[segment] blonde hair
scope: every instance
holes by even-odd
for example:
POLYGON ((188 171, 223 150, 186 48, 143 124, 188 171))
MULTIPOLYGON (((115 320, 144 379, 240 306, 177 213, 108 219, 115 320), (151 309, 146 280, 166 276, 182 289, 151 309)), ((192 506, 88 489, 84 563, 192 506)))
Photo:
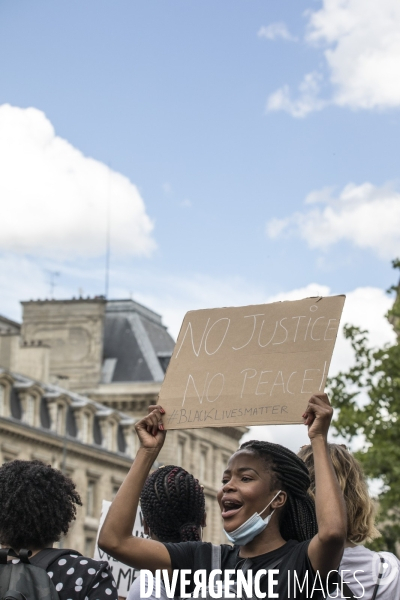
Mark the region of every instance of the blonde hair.
MULTIPOLYGON (((369 495, 366 480, 361 465, 346 448, 345 445, 327 444, 334 469, 341 489, 343 493, 347 511, 347 539, 354 544, 361 544, 366 541, 370 541, 381 535, 375 525, 376 507, 369 495)), ((314 499, 315 491, 315 475, 313 453, 311 445, 301 447, 298 455, 305 463, 309 471, 311 482, 309 493, 314 499)))

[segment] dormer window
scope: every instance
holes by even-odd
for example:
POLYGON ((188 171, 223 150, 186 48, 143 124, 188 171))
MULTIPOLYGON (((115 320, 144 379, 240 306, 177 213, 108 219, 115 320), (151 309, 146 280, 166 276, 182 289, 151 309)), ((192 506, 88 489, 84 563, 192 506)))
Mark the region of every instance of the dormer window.
POLYGON ((108 450, 112 451, 113 450, 114 440, 113 438, 114 434, 114 423, 109 421, 106 427, 105 446, 108 450))
POLYGON ((56 419, 56 428, 57 434, 61 435, 65 435, 65 407, 61 404, 57 404, 56 419))
POLYGON ((35 408, 36 402, 34 396, 27 394, 25 397, 25 403, 24 401, 25 407, 23 408, 25 408, 23 416, 23 421, 27 424, 31 426, 34 426, 35 422, 35 408))
POLYGON ((85 412, 82 414, 81 425, 81 441, 84 443, 89 443, 90 423, 90 419, 89 415, 85 412))

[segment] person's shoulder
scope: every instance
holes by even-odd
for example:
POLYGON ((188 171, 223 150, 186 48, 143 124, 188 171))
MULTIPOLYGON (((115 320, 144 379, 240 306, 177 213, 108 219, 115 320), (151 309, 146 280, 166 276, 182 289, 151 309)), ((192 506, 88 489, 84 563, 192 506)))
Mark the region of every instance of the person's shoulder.
POLYGON ((109 566, 107 561, 100 561, 89 557, 83 556, 77 553, 72 550, 61 555, 55 558, 55 560, 51 562, 48 568, 56 566, 62 567, 66 568, 67 564, 71 568, 83 570, 87 570, 89 574, 93 575, 98 571, 103 570, 108 568, 109 566))
POLYGON ((296 540, 288 540, 285 545, 281 547, 277 553, 281 558, 281 563, 283 568, 294 569, 300 568, 300 565, 304 565, 307 569, 310 565, 308 551, 309 545, 311 540, 308 540, 300 542, 296 540))
POLYGON ((345 547, 343 554, 343 558, 347 558, 351 559, 354 558, 358 559, 362 558, 366 558, 368 559, 373 557, 375 553, 369 549, 362 545, 355 545, 357 546, 345 547))
POLYGON ((286 543, 281 549, 282 553, 286 556, 296 555, 307 554, 309 545, 312 540, 307 540, 300 542, 296 540, 290 539, 286 543))

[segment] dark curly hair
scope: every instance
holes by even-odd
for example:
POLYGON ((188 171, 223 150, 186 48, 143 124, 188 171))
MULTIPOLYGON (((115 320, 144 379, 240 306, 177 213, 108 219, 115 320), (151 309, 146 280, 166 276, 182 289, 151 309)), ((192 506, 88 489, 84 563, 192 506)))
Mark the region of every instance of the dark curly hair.
POLYGON ((169 466, 161 467, 155 471, 147 478, 140 497, 143 516, 151 531, 163 542, 200 541, 199 529, 203 522, 205 511, 205 499, 203 490, 198 480, 181 467, 171 465, 169 466))
POLYGON ((0 468, 0 543, 18 550, 22 548, 33 549, 43 548, 59 540, 60 536, 67 533, 71 522, 76 516, 76 505, 82 505, 81 499, 72 480, 59 471, 37 460, 30 461, 16 460, 3 464, 0 468))
POLYGON ((310 477, 306 465, 295 453, 280 445, 262 441, 249 441, 242 444, 240 448, 252 451, 264 460, 272 476, 271 485, 275 488, 279 488, 287 492, 288 497, 280 520, 280 533, 285 540, 293 539, 299 541, 304 541, 312 538, 317 532, 317 522, 314 502, 307 492, 310 486, 310 477))

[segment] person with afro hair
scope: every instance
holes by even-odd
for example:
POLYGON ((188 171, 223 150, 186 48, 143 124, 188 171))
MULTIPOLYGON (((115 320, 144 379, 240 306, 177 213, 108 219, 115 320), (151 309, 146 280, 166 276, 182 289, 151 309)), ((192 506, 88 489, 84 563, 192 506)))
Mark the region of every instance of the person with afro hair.
MULTIPOLYGON (((258 591, 271 597, 271 588, 281 600, 294 596, 294 571, 301 585, 305 580, 311 583, 295 590, 297 599, 306 600, 311 592, 314 600, 326 597, 323 587, 329 574, 339 567, 346 539, 346 510, 342 494, 327 450, 327 436, 333 412, 326 394, 315 394, 309 400, 303 418, 313 448, 316 486, 315 503, 308 495, 310 480, 306 466, 294 453, 280 445, 257 441, 247 442, 231 456, 222 475, 221 487, 217 495, 225 534, 232 543, 214 547, 208 543, 197 541, 173 543, 139 538, 131 535, 140 495, 148 474, 163 445, 166 432, 162 421, 165 411, 160 405, 149 407, 149 415, 135 424, 141 445, 134 462, 111 506, 99 536, 99 546, 112 556, 131 566, 153 572, 166 570, 171 581, 173 571, 185 570, 185 578, 192 594, 195 587, 195 573, 203 569, 210 575, 216 550, 219 556, 223 577, 242 579, 237 575, 249 568, 254 573, 264 571, 258 591), (273 584, 267 571, 278 570, 273 584)), ((167 520, 167 511, 161 513, 167 520)))
MULTIPOLYGON (((194 541, 201 541, 202 531, 206 524, 205 499, 203 488, 197 479, 191 474, 179 466, 170 465, 158 468, 146 479, 140 498, 140 502, 144 525, 144 531, 151 539, 163 542, 171 542, 176 543, 194 541)), ((140 600, 140 578, 138 577, 133 584, 128 595, 128 600, 140 600)), ((167 599, 165 588, 161 581, 161 598, 167 599)))
MULTIPOLYGON (((15 460, 4 464, 0 468, 0 543, 3 548, 10 548, 17 554, 23 549, 32 551, 30 561, 34 564, 40 557, 41 550, 52 548, 55 542, 59 541, 62 535, 66 535, 72 522, 76 517, 76 507, 83 504, 72 480, 60 471, 37 460, 28 461, 15 460)), ((66 551, 62 556, 58 555, 48 566, 46 570, 54 585, 61 600, 67 600, 71 598, 75 600, 117 600, 118 596, 114 581, 107 562, 97 561, 88 557, 84 557, 73 551, 66 551)))

